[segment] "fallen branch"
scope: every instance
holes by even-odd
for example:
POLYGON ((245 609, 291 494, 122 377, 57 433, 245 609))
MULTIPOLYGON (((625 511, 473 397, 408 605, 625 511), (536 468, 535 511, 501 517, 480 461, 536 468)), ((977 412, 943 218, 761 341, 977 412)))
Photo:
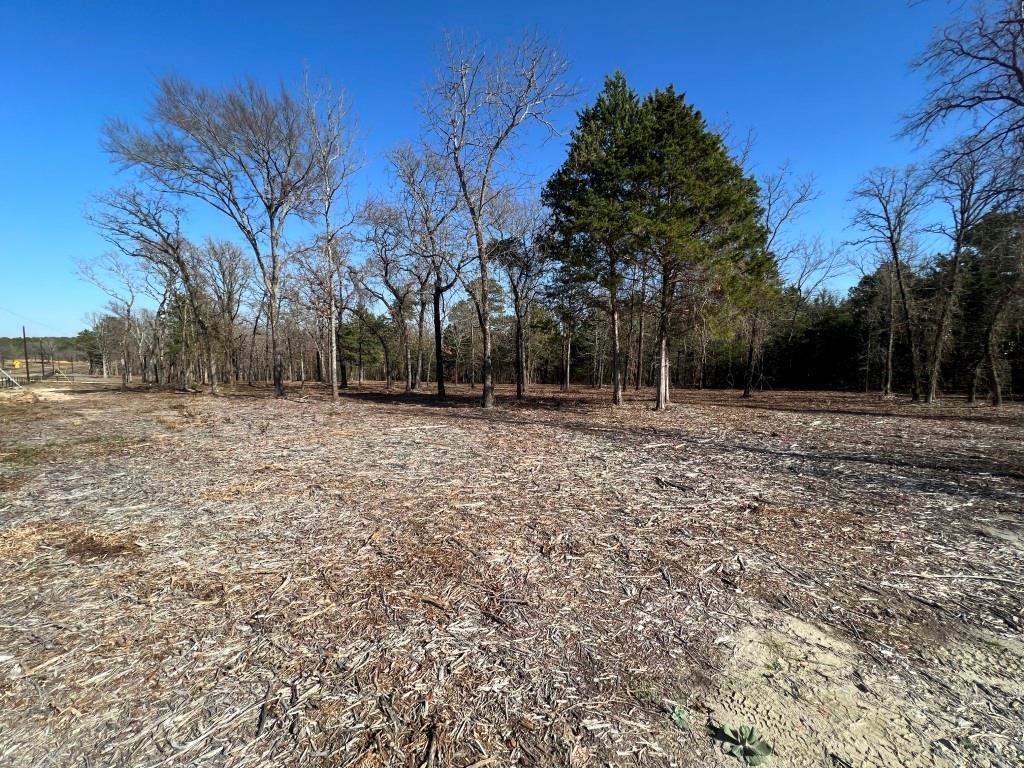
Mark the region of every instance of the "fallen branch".
POLYGON ((892 575, 926 579, 960 579, 984 581, 1007 584, 1020 587, 1024 587, 1024 582, 1011 579, 971 574, 935 574, 903 572, 897 572, 892 575))

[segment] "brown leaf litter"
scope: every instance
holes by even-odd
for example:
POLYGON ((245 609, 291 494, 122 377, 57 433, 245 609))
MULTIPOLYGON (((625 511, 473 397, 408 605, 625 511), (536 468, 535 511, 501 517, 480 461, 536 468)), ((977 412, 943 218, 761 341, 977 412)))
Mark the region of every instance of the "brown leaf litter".
POLYGON ((612 410, 606 392, 544 390, 528 404, 480 411, 462 386, 450 403, 356 388, 335 405, 313 386, 280 401, 245 386, 216 398, 76 385, 53 400, 0 404, 0 453, 33 457, 0 465, 0 764, 139 766, 738 766, 721 752, 705 724, 755 725, 777 751, 769 766, 1015 766, 1024 763, 1023 586, 1024 408, 971 408, 959 400, 922 407, 863 395, 769 393, 745 403, 729 392, 679 392, 669 413, 653 414, 645 398, 612 410))

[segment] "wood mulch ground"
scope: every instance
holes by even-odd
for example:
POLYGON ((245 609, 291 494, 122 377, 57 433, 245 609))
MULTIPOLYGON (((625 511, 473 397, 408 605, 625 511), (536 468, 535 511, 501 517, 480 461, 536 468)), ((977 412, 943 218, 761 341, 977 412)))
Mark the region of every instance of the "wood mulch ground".
POLYGON ((370 387, 351 390, 335 405, 319 387, 292 388, 284 401, 245 386, 215 397, 110 387, 90 381, 0 400, 0 766, 674 766, 741 765, 723 752, 713 727, 753 724, 776 751, 766 766, 1020 766, 1024 760, 1024 406, 989 407, 950 400, 928 407, 861 394, 765 393, 745 402, 734 392, 678 392, 668 413, 651 412, 649 392, 613 410, 606 392, 540 390, 527 405, 513 405, 505 390, 496 409, 482 412, 464 386, 447 403, 370 387))

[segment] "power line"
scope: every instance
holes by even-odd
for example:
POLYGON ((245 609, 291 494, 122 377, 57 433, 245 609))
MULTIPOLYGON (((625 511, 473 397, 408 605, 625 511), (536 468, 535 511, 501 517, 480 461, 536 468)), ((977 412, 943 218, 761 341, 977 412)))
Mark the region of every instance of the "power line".
POLYGON ((0 306, 0 311, 20 319, 21 320, 30 323, 34 325, 41 326, 55 332, 59 335, 66 335, 59 332, 57 328, 49 324, 27 316, 6 308, 0 306))

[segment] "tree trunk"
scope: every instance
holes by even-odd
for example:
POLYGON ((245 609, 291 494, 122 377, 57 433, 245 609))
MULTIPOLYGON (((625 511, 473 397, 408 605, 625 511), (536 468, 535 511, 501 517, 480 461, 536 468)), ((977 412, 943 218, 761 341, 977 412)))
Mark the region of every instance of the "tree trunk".
POLYGON ((973 368, 971 383, 968 394, 968 403, 974 405, 977 400, 977 393, 979 381, 982 373, 983 362, 980 358, 973 368))
POLYGON ((416 369, 412 384, 412 390, 418 390, 419 385, 423 378, 424 334, 424 330, 426 303, 423 299, 421 291, 421 297, 419 301, 419 309, 417 323, 416 369))
POLYGON ((277 338, 277 311, 272 309, 272 314, 270 326, 271 357, 273 362, 272 372, 274 389, 277 397, 285 397, 284 380, 284 366, 283 353, 279 346, 279 342, 277 338))
POLYGON ((669 401, 670 373, 668 357, 668 342, 671 296, 673 288, 672 278, 669 269, 663 267, 662 272, 658 330, 659 370, 655 410, 660 411, 667 409, 669 401))
POLYGON ((611 299, 612 345, 613 404, 620 407, 623 403, 623 379, 621 367, 621 354, 619 324, 619 316, 620 312, 617 297, 613 295, 611 299))
POLYGON ((414 388, 412 358, 411 345, 408 336, 408 328, 403 328, 404 348, 405 376, 405 384, 404 388, 405 392, 409 392, 414 388))
POLYGON ((937 397, 937 387, 946 335, 948 331, 961 263, 961 248, 959 242, 955 242, 953 252, 953 259, 950 265, 947 283, 944 287, 944 293, 939 322, 932 344, 930 367, 925 395, 925 403, 932 403, 937 397))
POLYGON ((433 293, 433 317, 435 354, 436 386, 437 396, 442 399, 446 398, 442 330, 441 305, 442 290, 439 278, 435 278, 433 293))
POLYGON ((331 295, 330 304, 330 321, 329 328, 330 342, 329 347, 330 379, 332 391, 332 400, 337 401, 339 397, 339 393, 337 375, 338 366, 337 321, 337 301, 334 283, 334 276, 332 272, 330 283, 330 291, 331 295))
POLYGON ((255 354, 257 330, 262 308, 262 301, 260 305, 257 309, 254 319, 253 327, 251 335, 249 355, 249 362, 247 374, 247 382, 249 386, 254 386, 254 380, 255 354))
POLYGON ((645 329, 644 324, 644 305, 645 299, 642 287, 641 289, 640 306, 640 313, 638 325, 638 332, 636 372, 635 391, 639 391, 643 385, 643 358, 644 336, 645 329))
POLYGON ((349 373, 344 343, 344 335, 342 329, 344 314, 344 310, 339 309, 339 327, 336 334, 336 341, 338 358, 339 374, 339 387, 342 389, 348 389, 349 385, 349 373))
POLYGON ((998 369, 998 361, 996 353, 995 333, 996 323, 993 323, 987 336, 985 349, 989 371, 991 394, 991 401, 993 406, 997 407, 1001 406, 1003 401, 998 369))
POLYGON ((657 411, 662 411, 666 409, 669 403, 669 389, 670 385, 669 374, 668 349, 668 341, 666 329, 659 328, 658 348, 659 350, 659 373, 655 409, 657 411))
POLYGON ((571 344, 572 334, 567 332, 565 335, 563 343, 564 355, 563 382, 562 387, 562 391, 566 392, 570 389, 571 357, 571 344))
POLYGON ((526 387, 525 378, 525 355, 523 333, 522 313, 518 307, 516 307, 515 316, 515 328, 514 332, 515 358, 516 401, 520 401, 524 400, 526 387))
POLYGON ((890 263, 889 276, 889 322, 883 391, 883 395, 887 397, 892 396, 893 365, 895 334, 895 325, 896 321, 895 314, 896 303, 895 294, 894 276, 892 270, 892 266, 890 263))
POLYGON ((629 309, 629 320, 625 339, 623 360, 624 376, 624 385, 627 389, 630 384, 629 379, 632 374, 633 368, 633 351, 634 327, 636 324, 636 291, 630 292, 629 309))
POLYGON ((470 353, 469 360, 471 389, 475 389, 476 383, 476 373, 475 364, 476 360, 475 353, 475 328, 471 325, 470 353))
POLYGON ((128 365, 129 353, 126 345, 123 345, 122 354, 121 377, 121 391, 127 390, 130 377, 129 369, 128 365))
POLYGON ((708 336, 706 326, 706 320, 704 316, 704 311, 702 306, 701 311, 700 340, 700 349, 697 369, 696 384, 698 390, 704 389, 705 370, 707 361, 707 350, 708 336))
POLYGON ((751 321, 751 326, 746 367, 744 377, 744 388, 742 398, 750 398, 752 395, 752 391, 754 375, 756 343, 757 338, 759 313, 755 311, 752 316, 751 321))
POLYGON ((482 325, 481 329, 483 337, 483 370, 480 377, 483 383, 483 394, 480 403, 483 408, 495 408, 495 383, 494 360, 492 356, 492 339, 490 339, 490 313, 484 308, 482 325))
POLYGON ((912 320, 908 295, 903 277, 901 265, 894 249, 894 257, 893 261, 895 266, 897 283, 899 288, 907 337, 910 350, 912 375, 911 386, 912 401, 919 401, 921 397, 921 379, 919 350, 914 325, 912 320))

